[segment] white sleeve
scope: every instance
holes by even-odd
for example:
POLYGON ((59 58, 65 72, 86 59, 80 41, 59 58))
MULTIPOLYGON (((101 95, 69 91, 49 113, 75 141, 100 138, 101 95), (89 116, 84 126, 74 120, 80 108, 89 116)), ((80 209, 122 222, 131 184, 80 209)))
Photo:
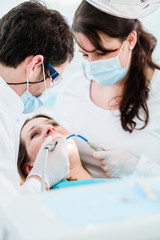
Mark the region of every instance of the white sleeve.
POLYGON ((16 150, 17 146, 15 140, 14 127, 10 118, 9 117, 1 107, 0 116, 0 197, 3 193, 3 195, 17 195, 27 193, 35 193, 40 192, 40 188, 41 184, 38 180, 34 179, 27 180, 23 187, 20 186, 20 178, 17 169, 17 157, 16 150))
POLYGON ((160 176, 160 164, 159 164, 156 162, 154 162, 145 156, 143 155, 142 154, 141 158, 140 158, 135 170, 134 169, 133 175, 136 176, 155 177, 160 176))
POLYGON ((39 193, 41 190, 41 182, 38 180, 34 178, 31 178, 27 180, 21 187, 21 194, 35 193, 39 193))
POLYGON ((16 148, 15 144, 15 140, 14 129, 11 121, 8 116, 3 110, 1 107, 0 116, 0 194, 7 194, 14 195, 19 193, 20 189, 20 179, 17 170, 16 148))

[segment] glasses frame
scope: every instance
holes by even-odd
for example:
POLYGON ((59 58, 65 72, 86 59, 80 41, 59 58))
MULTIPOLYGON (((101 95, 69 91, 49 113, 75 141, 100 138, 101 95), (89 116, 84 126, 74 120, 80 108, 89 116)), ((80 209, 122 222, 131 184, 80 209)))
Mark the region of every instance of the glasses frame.
POLYGON ((44 64, 46 65, 50 72, 50 77, 52 78, 52 82, 50 88, 54 87, 55 86, 61 82, 63 78, 62 77, 50 64, 45 60, 47 59, 44 59, 44 64))

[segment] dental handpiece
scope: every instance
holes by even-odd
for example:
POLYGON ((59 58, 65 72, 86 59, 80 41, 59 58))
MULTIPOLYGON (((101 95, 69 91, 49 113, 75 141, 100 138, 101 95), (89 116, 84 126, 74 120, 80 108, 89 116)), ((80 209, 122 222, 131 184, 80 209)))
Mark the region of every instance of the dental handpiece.
POLYGON ((72 137, 78 137, 84 140, 90 147, 96 151, 103 151, 103 149, 99 146, 98 146, 94 143, 89 141, 85 138, 82 136, 78 134, 73 134, 69 135, 66 139, 68 139, 72 137))
POLYGON ((57 137, 57 138, 51 142, 46 145, 44 149, 47 149, 49 151, 53 151, 58 143, 58 140, 62 137, 58 136, 57 137))
POLYGON ((45 182, 46 168, 48 156, 48 152, 53 151, 55 148, 58 142, 59 137, 60 138, 59 136, 56 138, 57 139, 47 144, 44 149, 44 157, 42 163, 42 171, 41 186, 41 191, 44 192, 45 190, 45 182))
POLYGON ((45 149, 47 149, 49 151, 53 151, 55 148, 57 144, 57 141, 53 141, 49 143, 45 146, 44 150, 45 149))

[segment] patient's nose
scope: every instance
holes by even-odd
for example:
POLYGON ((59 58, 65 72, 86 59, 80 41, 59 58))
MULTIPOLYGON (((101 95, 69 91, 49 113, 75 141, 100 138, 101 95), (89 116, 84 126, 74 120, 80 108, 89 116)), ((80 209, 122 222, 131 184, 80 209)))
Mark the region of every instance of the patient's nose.
POLYGON ((52 134, 54 131, 55 130, 53 126, 50 126, 46 128, 45 137, 52 135, 52 134))

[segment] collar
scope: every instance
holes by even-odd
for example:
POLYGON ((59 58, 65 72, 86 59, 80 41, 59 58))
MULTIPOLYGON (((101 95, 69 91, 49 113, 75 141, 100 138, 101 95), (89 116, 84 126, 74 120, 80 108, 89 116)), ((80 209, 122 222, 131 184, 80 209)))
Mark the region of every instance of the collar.
POLYGON ((21 99, 7 84, 0 76, 0 103, 1 103, 5 106, 6 110, 7 111, 14 116, 15 116, 22 113, 24 108, 24 105, 21 99))

